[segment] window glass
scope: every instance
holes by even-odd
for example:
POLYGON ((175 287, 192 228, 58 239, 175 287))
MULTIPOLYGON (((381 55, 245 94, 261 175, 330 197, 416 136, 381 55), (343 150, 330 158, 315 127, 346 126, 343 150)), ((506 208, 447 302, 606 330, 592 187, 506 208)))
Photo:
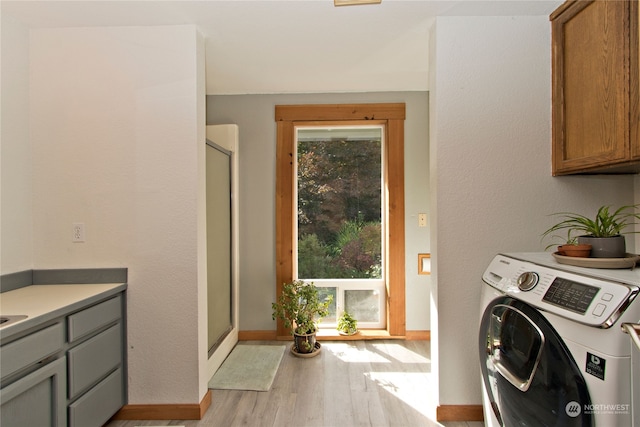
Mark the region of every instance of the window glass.
POLYGON ((324 128, 304 129, 298 130, 297 161, 298 278, 382 278, 382 214, 382 148, 381 127, 368 128, 324 128))
POLYGON ((378 290, 345 290, 344 306, 346 311, 356 318, 357 318, 359 322, 380 322, 379 316, 380 312, 379 307, 379 302, 380 296, 378 290))

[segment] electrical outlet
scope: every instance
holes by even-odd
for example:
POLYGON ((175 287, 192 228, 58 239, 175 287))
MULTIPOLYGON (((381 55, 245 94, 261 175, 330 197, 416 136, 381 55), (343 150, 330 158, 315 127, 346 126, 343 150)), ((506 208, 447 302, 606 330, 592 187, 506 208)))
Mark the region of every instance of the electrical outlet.
POLYGON ((425 213, 419 213, 418 216, 418 226, 421 227, 426 227, 427 225, 427 214, 425 213))
POLYGON ((73 223, 72 226, 72 242, 79 243, 85 242, 85 227, 84 223, 73 223))

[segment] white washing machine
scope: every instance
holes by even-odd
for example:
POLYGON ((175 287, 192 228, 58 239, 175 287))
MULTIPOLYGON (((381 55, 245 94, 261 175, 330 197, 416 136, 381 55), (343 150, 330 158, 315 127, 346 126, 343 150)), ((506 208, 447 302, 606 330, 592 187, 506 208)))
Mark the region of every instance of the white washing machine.
POLYGON ((598 426, 640 426, 640 352, 637 332, 640 328, 640 269, 614 270, 575 267, 558 263, 550 253, 514 253, 497 255, 483 274, 482 304, 479 337, 479 353, 482 375, 484 415, 486 426, 598 426))

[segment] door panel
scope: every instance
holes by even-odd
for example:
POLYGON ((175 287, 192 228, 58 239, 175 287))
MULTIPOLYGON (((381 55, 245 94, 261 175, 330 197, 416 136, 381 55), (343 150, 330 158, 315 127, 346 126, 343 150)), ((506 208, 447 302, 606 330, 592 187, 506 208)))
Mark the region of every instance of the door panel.
POLYGON ((211 351, 232 329, 232 309, 231 244, 231 154, 208 143, 206 156, 207 168, 207 265, 208 291, 208 347, 211 351))
POLYGON ((214 162, 208 169, 216 169, 223 183, 222 188, 213 171, 210 177, 217 182, 207 185, 207 191, 215 191, 216 195, 210 200, 212 219, 207 218, 207 222, 219 224, 218 233, 222 238, 208 236, 207 248, 211 242, 212 250, 208 248, 207 277, 211 281, 207 286, 208 340, 207 375, 211 378, 235 346, 238 340, 239 299, 238 284, 239 257, 238 244, 239 239, 238 216, 238 151, 239 131, 238 126, 233 124, 211 125, 206 127, 207 146, 205 144, 205 154, 217 150, 212 145, 230 156, 230 160, 215 154, 211 155, 220 163, 219 167, 214 162), (214 284, 220 285, 220 294, 217 294, 214 284), (212 212, 217 212, 222 216, 215 216, 212 212))
POLYGON ((591 402, 589 391, 580 370, 560 336, 541 313, 527 304, 509 297, 500 297, 490 303, 482 317, 479 336, 479 355, 484 385, 497 418, 506 426, 539 426, 543 425, 582 426, 593 426, 593 415, 584 413, 580 409, 591 402))

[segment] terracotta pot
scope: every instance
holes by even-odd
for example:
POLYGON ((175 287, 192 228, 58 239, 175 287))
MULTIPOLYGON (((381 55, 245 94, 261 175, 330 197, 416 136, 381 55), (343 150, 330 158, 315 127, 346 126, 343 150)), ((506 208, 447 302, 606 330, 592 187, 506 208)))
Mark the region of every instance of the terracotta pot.
POLYGON ((558 253, 561 255, 573 257, 589 257, 592 249, 592 245, 586 244, 581 244, 573 245, 567 244, 558 247, 558 253))

